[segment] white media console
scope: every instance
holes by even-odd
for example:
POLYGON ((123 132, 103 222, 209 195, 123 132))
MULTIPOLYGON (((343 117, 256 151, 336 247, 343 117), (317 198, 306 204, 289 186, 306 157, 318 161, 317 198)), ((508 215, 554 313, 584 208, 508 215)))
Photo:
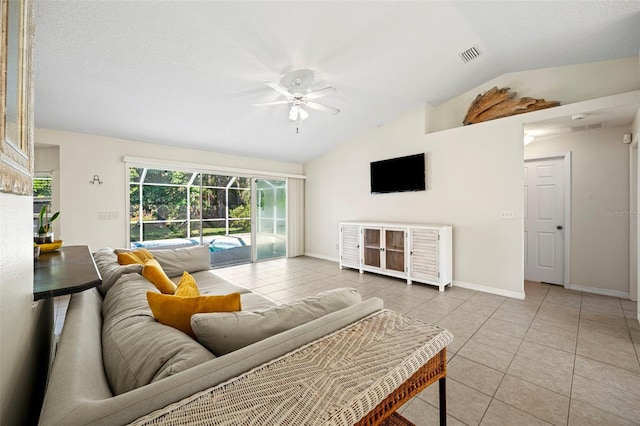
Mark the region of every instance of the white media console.
POLYGON ((355 222, 340 222, 339 230, 340 267, 357 269, 362 273, 366 271, 406 279, 408 285, 414 281, 438 286, 441 291, 452 282, 452 225, 403 224, 353 221, 355 222))

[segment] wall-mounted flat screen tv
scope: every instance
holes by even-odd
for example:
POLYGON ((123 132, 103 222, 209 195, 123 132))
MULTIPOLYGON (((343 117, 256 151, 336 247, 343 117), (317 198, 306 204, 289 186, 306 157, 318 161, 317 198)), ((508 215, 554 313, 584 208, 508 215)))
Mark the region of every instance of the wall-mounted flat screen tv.
POLYGON ((384 193, 414 191, 421 191, 426 189, 425 170, 425 153, 389 159, 370 163, 371 188, 371 193, 384 193))

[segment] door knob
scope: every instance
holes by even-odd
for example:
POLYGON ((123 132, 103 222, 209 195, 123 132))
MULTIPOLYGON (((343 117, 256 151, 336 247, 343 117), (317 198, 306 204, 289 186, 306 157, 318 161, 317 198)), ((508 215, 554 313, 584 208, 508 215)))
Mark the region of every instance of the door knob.
POLYGON ((559 225, 555 228, 558 230, 562 230, 563 228, 563 226, 559 225))

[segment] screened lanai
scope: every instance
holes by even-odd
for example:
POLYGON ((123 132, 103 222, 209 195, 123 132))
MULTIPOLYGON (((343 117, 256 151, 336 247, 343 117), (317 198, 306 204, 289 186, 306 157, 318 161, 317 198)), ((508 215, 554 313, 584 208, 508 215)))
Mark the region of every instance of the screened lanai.
POLYGON ((286 256, 286 183, 284 179, 269 180, 238 176, 206 173, 191 171, 165 170, 142 167, 129 167, 129 197, 130 215, 129 238, 132 248, 163 248, 201 244, 209 245, 213 267, 248 262, 257 259, 286 256), (252 242, 257 244, 252 254, 252 242), (255 210, 252 222, 252 204, 255 210))

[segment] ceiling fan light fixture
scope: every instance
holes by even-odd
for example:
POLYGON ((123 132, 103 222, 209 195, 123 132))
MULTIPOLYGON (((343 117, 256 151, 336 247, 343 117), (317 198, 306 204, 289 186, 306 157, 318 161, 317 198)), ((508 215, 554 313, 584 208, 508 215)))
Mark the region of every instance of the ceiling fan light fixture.
POLYGON ((300 105, 293 105, 290 110, 289 115, 289 120, 292 121, 296 122, 302 121, 308 118, 309 116, 308 112, 303 109, 300 105))
POLYGON ((292 121, 297 121, 299 116, 299 108, 297 105, 293 105, 290 110, 289 115, 289 120, 292 121))
POLYGON ((308 112, 301 107, 299 105, 299 111, 300 119, 303 120, 307 119, 309 116, 308 112))

